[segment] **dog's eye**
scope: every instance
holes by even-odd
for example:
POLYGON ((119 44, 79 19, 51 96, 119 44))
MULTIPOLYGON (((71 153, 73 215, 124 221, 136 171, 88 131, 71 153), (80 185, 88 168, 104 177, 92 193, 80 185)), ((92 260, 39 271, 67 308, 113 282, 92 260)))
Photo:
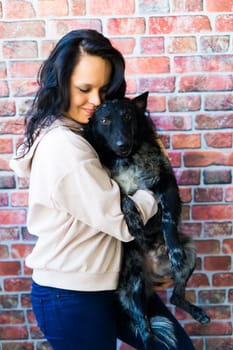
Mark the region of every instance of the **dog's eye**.
POLYGON ((129 114, 125 114, 124 117, 125 122, 126 121, 130 121, 131 119, 131 115, 129 114))
POLYGON ((109 120, 111 119, 103 118, 101 121, 103 125, 109 125, 111 121, 109 120))

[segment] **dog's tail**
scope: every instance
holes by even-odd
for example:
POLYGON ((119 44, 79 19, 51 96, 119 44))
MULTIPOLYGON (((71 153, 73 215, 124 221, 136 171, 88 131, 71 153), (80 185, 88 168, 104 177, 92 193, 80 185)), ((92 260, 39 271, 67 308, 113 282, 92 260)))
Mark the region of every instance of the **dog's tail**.
POLYGON ((169 349, 175 349, 176 347, 177 340, 175 334, 174 327, 171 321, 170 321, 165 317, 160 316, 156 316, 150 319, 150 321, 152 330, 156 340, 161 342, 162 343, 169 349))

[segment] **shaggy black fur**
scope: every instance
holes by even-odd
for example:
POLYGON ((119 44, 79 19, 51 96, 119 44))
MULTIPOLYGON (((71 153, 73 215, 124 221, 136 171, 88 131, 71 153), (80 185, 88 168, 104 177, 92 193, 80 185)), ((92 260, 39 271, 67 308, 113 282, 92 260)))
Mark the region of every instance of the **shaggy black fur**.
POLYGON ((211 321, 205 312, 185 299, 185 289, 187 282, 195 267, 196 255, 192 239, 178 232, 178 227, 181 211, 181 203, 178 186, 169 160, 162 150, 153 124, 146 111, 148 93, 144 93, 132 100, 127 98, 120 100, 106 101, 98 108, 84 132, 84 135, 97 151, 101 161, 111 172, 112 176, 119 184, 122 191, 122 207, 128 227, 135 240, 124 245, 125 251, 123 264, 118 291, 121 304, 130 315, 134 331, 139 332, 144 342, 146 349, 150 349, 155 339, 164 343, 168 348, 175 347, 175 337, 172 325, 166 318, 158 316, 151 318, 148 308, 148 298, 152 294, 154 286, 164 275, 171 274, 174 280, 174 287, 171 302, 191 314, 193 318, 204 324, 211 321), (128 195, 133 193, 138 189, 150 189, 159 200, 159 212, 144 226, 134 203, 128 195))

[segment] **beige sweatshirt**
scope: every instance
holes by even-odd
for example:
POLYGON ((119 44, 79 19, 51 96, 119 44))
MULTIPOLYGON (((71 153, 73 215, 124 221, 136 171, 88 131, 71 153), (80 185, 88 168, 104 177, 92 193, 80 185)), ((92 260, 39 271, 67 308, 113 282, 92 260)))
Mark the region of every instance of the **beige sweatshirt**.
MULTIPOLYGON (((108 173, 101 164, 97 154, 90 144, 80 135, 80 124, 66 118, 57 121, 37 138, 29 152, 22 158, 15 158, 9 163, 19 177, 30 177, 29 198, 29 207, 27 221, 29 232, 39 237, 32 252, 26 259, 27 266, 33 269, 33 278, 38 284, 66 289, 88 291, 109 290, 116 289, 121 265, 122 253, 122 242, 130 242, 133 238, 129 233, 120 205, 120 194, 118 185, 110 178, 108 173)), ((157 212, 157 204, 153 196, 148 192, 139 190, 132 197, 139 209, 145 222, 157 212)))

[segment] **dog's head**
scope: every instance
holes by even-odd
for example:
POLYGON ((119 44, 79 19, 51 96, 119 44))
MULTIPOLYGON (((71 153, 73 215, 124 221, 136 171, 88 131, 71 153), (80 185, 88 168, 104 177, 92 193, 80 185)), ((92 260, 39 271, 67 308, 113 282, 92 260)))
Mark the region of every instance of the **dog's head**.
POLYGON ((88 138, 100 154, 101 153, 111 153, 121 157, 126 157, 130 155, 137 145, 140 138, 140 133, 142 126, 142 122, 145 118, 145 115, 147 103, 148 91, 133 99, 125 98, 122 99, 108 100, 98 107, 95 112, 89 123, 89 134, 88 138))

